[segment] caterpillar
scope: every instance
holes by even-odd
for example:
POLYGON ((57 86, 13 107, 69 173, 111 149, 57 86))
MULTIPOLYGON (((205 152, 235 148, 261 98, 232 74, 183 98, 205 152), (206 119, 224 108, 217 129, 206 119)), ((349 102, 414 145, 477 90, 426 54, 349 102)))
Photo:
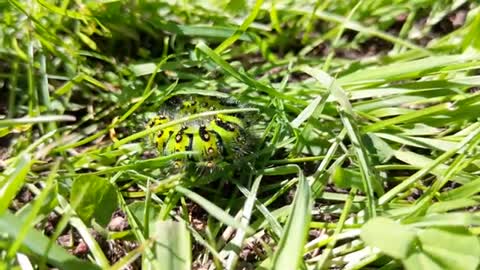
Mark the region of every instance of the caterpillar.
MULTIPOLYGON (((251 151, 253 144, 253 136, 249 133, 244 115, 240 114, 217 114, 212 116, 175 125, 169 126, 159 131, 151 136, 151 140, 156 147, 159 154, 167 156, 178 152, 189 151, 195 153, 182 160, 175 160, 174 165, 174 169, 181 169, 193 165, 197 168, 206 168, 210 171, 225 165, 231 165, 240 164, 251 151)), ((161 111, 147 122, 147 126, 152 127, 164 124, 176 119, 190 115, 207 111, 226 109, 238 108, 239 104, 235 100, 210 96, 194 95, 186 96, 174 96, 166 101, 161 111)))

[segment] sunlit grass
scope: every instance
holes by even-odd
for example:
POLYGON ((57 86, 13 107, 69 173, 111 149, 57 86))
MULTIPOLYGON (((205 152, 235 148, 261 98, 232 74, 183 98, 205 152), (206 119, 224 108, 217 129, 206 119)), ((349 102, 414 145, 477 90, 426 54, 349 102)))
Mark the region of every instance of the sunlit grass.
POLYGON ((121 269, 128 266, 145 269, 214 269, 352 269, 387 267, 414 269, 421 264, 430 269, 478 269, 480 215, 476 213, 479 203, 480 84, 480 16, 478 4, 465 1, 398 1, 394 3, 377 1, 182 1, 25 1, 11 0, 0 3, 0 142, 0 232, 0 268, 30 265, 37 267, 53 266, 62 269, 121 269), (189 153, 159 156, 147 137, 163 128, 220 113, 240 113, 252 118, 250 130, 256 137, 256 147, 245 166, 214 181, 203 175, 165 173, 174 160, 189 153), (198 113, 152 128, 145 128, 147 115, 157 112, 172 94, 200 94, 238 99, 241 104, 238 109, 198 113), (112 223, 116 216, 129 223, 117 231, 112 223), (70 244, 60 243, 58 237, 72 236, 70 244))

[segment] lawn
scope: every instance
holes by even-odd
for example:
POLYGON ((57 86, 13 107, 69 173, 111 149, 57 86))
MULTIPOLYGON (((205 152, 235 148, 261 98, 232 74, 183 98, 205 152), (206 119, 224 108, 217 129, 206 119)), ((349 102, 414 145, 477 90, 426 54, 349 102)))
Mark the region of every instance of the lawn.
POLYGON ((366 269, 478 269, 480 265, 480 93, 480 3, 476 1, 388 1, 238 0, 206 1, 106 0, 0 0, 0 269, 366 269))

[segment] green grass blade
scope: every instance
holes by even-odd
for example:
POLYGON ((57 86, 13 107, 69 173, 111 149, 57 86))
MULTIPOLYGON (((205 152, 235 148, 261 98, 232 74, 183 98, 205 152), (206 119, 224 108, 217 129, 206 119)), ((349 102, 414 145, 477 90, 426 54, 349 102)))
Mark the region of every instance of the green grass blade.
POLYGON ((30 124, 45 123, 53 122, 66 121, 74 121, 77 119, 73 116, 65 115, 43 115, 41 116, 31 117, 27 117, 12 119, 4 119, 0 120, 0 127, 6 127, 13 126, 30 124))
MULTIPOLYGON (((41 257, 46 256, 48 263, 60 269, 75 269, 98 270, 102 268, 85 260, 81 260, 70 254, 61 247, 55 244, 49 246, 50 239, 45 236, 41 233, 33 229, 28 231, 26 236, 22 242, 22 248, 24 248, 36 256, 41 257)), ((0 215, 0 231, 7 234, 9 237, 14 238, 19 234, 23 224, 20 220, 9 212, 6 212, 0 215)))
POLYGON ((354 73, 349 74, 338 79, 339 83, 343 85, 343 84, 377 82, 385 83, 386 82, 418 77, 424 74, 437 72, 446 66, 473 60, 478 58, 474 56, 458 55, 449 55, 445 56, 433 56, 408 62, 395 63, 390 65, 368 69, 363 69, 354 73))
POLYGON ((253 229, 247 226, 244 226, 235 220, 232 216, 227 213, 222 209, 216 205, 202 197, 196 193, 192 191, 181 186, 176 186, 175 189, 178 192, 186 196, 197 203, 201 206, 211 215, 223 223, 232 227, 239 229, 245 230, 249 234, 254 233, 253 229))
POLYGON ((355 193, 357 192, 356 188, 351 188, 350 192, 336 227, 334 232, 331 238, 323 252, 321 257, 315 268, 320 270, 326 268, 327 263, 336 244, 338 239, 338 235, 342 232, 345 222, 350 212, 353 201, 355 197, 355 193))
POLYGON ((467 145, 468 145, 471 140, 480 133, 480 129, 465 138, 462 141, 456 148, 445 152, 427 166, 418 171, 400 184, 391 189, 386 193, 379 199, 379 204, 382 205, 394 198, 397 194, 405 189, 429 173, 435 168, 449 159, 459 151, 460 151, 467 145))
POLYGON ((363 142, 359 133, 353 110, 350 102, 344 90, 336 83, 334 79, 326 73, 320 70, 313 69, 309 67, 303 67, 301 70, 313 77, 326 88, 331 90, 332 95, 339 104, 339 111, 341 120, 349 136, 358 161, 365 191, 367 195, 367 210, 368 218, 374 217, 376 215, 376 211, 374 189, 374 181, 378 181, 374 177, 374 175, 371 171, 372 166, 366 152, 366 148, 363 144, 363 142))
POLYGON ((155 239, 155 258, 152 264, 153 269, 170 269, 187 270, 191 269, 192 262, 191 255, 192 249, 191 245, 190 234, 184 222, 168 221, 158 221, 154 229, 153 235, 155 239))
MULTIPOLYGON (((236 234, 233 240, 226 246, 226 250, 231 249, 228 252, 226 261, 225 266, 226 269, 234 270, 239 256, 238 252, 241 248, 246 235, 246 231, 239 229, 236 234)), ((259 175, 255 180, 252 186, 250 193, 245 202, 242 211, 242 216, 240 222, 245 227, 249 226, 250 221, 255 204, 257 194, 260 183, 263 175, 259 175)))
POLYGON ((238 80, 241 81, 250 86, 268 94, 271 96, 287 99, 291 99, 290 97, 279 92, 273 88, 264 84, 263 84, 252 78, 248 75, 244 73, 241 73, 233 68, 230 64, 223 59, 214 51, 210 49, 207 45, 203 43, 199 43, 196 48, 205 54, 209 57, 222 68, 225 72, 229 74, 238 80))
MULTIPOLYGON (((102 268, 106 268, 110 266, 109 262, 99 244, 95 239, 91 233, 90 229, 85 225, 68 203, 65 198, 60 195, 57 196, 60 206, 62 206, 64 212, 73 213, 69 220, 70 225, 76 229, 87 245, 95 260, 102 268)), ((77 204, 74 201, 73 205, 77 204)))
POLYGON ((54 184, 53 182, 57 174, 58 163, 56 163, 49 176, 42 191, 35 200, 31 209, 31 210, 25 218, 23 222, 23 225, 18 232, 15 238, 8 251, 7 256, 11 258, 16 253, 18 249, 25 240, 29 231, 33 229, 33 225, 35 224, 35 220, 38 214, 40 213, 42 205, 46 201, 49 194, 54 188, 54 184))
POLYGON ((263 0, 257 0, 253 9, 249 15, 243 22, 233 35, 228 38, 219 45, 214 50, 217 54, 221 54, 224 50, 230 46, 237 40, 241 37, 241 36, 248 28, 253 22, 257 16, 263 3, 263 0))
POLYGON ((12 168, 8 168, 5 173, 6 179, 1 179, 0 186, 0 214, 5 212, 16 195, 24 183, 26 176, 30 170, 32 163, 30 155, 25 153, 20 155, 12 168))
POLYGON ((305 244, 311 216, 311 207, 312 201, 309 186, 302 172, 298 167, 299 175, 299 181, 297 191, 294 198, 287 223, 284 229, 282 237, 278 245, 278 249, 275 253, 273 260, 273 269, 298 269, 303 255, 303 248, 305 244))

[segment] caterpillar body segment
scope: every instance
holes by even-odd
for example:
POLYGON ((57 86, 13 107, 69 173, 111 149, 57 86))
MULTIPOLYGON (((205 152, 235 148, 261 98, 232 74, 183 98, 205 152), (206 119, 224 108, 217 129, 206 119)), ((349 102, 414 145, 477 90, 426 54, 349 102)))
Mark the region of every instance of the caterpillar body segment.
MULTIPOLYGON (((173 161, 173 168, 178 169, 194 166, 197 173, 210 172, 232 164, 238 164, 247 154, 251 153, 251 139, 247 127, 246 119, 243 114, 218 114, 216 115, 191 121, 176 125, 170 126, 160 130, 152 137, 159 154, 167 156, 175 153, 187 151, 192 152, 187 158, 173 161)), ((203 112, 225 109, 230 109, 238 107, 238 103, 229 100, 208 96, 192 95, 194 96, 174 96, 171 100, 167 100, 166 104, 161 113, 151 119, 148 123, 148 127, 151 127, 164 124, 176 119, 203 112)))

